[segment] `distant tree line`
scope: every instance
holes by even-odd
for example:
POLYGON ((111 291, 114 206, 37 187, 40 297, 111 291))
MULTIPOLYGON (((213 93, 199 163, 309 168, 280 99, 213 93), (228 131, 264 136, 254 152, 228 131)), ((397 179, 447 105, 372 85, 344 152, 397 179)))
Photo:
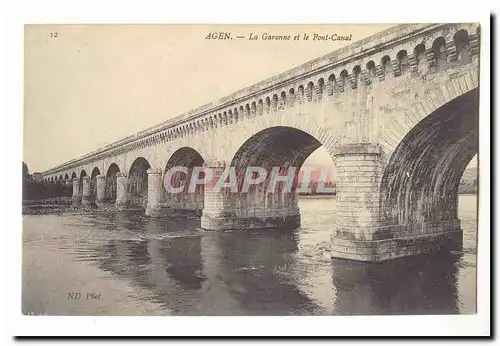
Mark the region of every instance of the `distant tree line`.
POLYGON ((472 182, 464 180, 461 181, 459 185, 458 192, 460 194, 477 194, 478 191, 477 178, 472 181, 472 182))
POLYGON ((326 182, 311 181, 308 187, 310 188, 311 192, 299 192, 298 195, 302 196, 323 195, 336 195, 336 193, 334 192, 330 192, 318 191, 318 185, 323 184, 324 187, 329 189, 333 188, 335 192, 336 188, 336 184, 335 183, 330 181, 325 183, 326 182))
POLYGON ((72 194, 72 184, 66 184, 62 181, 58 181, 51 183, 46 183, 39 181, 34 180, 31 174, 29 174, 29 170, 27 165, 24 161, 22 164, 22 194, 23 200, 32 200, 49 198, 62 197, 70 197, 72 194))

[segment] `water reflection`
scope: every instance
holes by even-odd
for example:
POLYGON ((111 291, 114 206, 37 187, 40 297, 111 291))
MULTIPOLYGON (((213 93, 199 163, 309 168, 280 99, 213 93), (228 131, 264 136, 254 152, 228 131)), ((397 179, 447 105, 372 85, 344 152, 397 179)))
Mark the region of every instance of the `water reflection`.
MULTIPOLYGON (((372 264, 330 259, 324 255, 326 250, 323 239, 328 238, 331 221, 328 217, 328 210, 316 209, 316 217, 303 219, 303 228, 296 230, 267 230, 216 232, 203 231, 199 228, 201 220, 194 218, 173 219, 173 218, 152 219, 143 216, 142 212, 96 213, 57 219, 65 225, 53 228, 70 236, 65 250, 76 255, 76 259, 89 262, 115 277, 141 289, 143 299, 159 303, 163 308, 180 315, 284 315, 429 314, 458 313, 475 298, 475 289, 460 287, 474 274, 475 258, 470 242, 465 242, 466 253, 426 255, 372 264)), ((472 228, 465 231, 475 233, 472 228)))
POLYGON ((423 255, 410 258, 403 258, 381 263, 364 263, 333 260, 333 281, 336 288, 335 305, 334 314, 448 314, 459 313, 457 303, 457 268, 456 264, 460 256, 456 254, 438 254, 436 255, 423 255))

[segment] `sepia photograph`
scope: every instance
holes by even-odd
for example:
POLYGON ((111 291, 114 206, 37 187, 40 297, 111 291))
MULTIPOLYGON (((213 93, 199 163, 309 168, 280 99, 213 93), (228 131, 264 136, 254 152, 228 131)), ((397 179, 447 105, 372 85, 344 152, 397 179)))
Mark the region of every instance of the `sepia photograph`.
POLYGON ((20 312, 25 316, 178 316, 386 316, 477 315, 482 292, 478 287, 478 239, 490 230, 480 227, 479 197, 483 193, 480 144, 480 83, 483 27, 481 22, 415 22, 336 24, 152 24, 69 24, 36 23, 23 25, 22 214, 20 312))

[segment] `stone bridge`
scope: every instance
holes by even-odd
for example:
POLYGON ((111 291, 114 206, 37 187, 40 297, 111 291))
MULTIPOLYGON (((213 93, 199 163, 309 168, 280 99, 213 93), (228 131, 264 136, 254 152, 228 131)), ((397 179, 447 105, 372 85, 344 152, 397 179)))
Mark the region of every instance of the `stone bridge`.
POLYGON ((43 173, 44 181, 72 181, 74 203, 104 205, 111 202, 122 208, 141 207, 150 216, 166 214, 175 209, 197 211, 202 214, 201 227, 208 230, 248 228, 299 227, 300 219, 296 188, 286 193, 267 194, 263 185, 247 193, 220 193, 207 185, 193 193, 167 194, 161 181, 168 167, 186 166, 190 173, 195 166, 211 167, 216 177, 223 174, 225 167, 235 167, 239 173, 249 165, 289 167, 300 167, 308 156, 320 146, 326 148, 336 167, 337 206, 335 210, 336 224, 332 229, 332 257, 371 261, 377 261, 440 249, 456 249, 462 247, 462 230, 457 216, 458 186, 463 171, 478 150, 479 24, 413 24, 398 25, 182 115, 58 166, 43 173))

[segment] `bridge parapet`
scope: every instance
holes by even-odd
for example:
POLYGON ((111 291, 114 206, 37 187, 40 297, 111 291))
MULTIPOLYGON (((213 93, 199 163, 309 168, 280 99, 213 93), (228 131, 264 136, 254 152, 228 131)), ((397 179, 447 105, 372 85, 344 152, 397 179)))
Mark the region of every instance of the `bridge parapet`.
POLYGON ((177 140, 188 136, 192 136, 243 121, 257 116, 272 115, 286 108, 314 102, 327 102, 340 98, 347 90, 355 90, 408 74, 417 77, 459 64, 467 64, 478 58, 479 44, 479 26, 474 24, 413 24, 409 25, 398 25, 285 72, 243 89, 209 104, 200 107, 162 123, 58 166, 43 173, 44 177, 92 162, 127 152, 177 140))

